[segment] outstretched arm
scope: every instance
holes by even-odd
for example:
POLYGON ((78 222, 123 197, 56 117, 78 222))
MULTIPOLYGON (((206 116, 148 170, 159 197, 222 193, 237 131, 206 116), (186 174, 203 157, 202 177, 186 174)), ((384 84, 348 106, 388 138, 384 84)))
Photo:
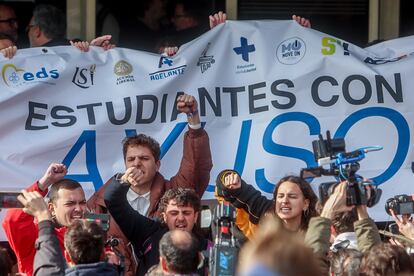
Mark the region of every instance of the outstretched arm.
POLYGON ((195 98, 190 95, 185 94, 177 97, 177 110, 187 114, 187 120, 189 128, 184 137, 183 155, 178 173, 174 176, 166 186, 166 189, 180 187, 194 189, 201 198, 208 184, 210 177, 210 173, 212 166, 212 161, 208 135, 206 131, 201 128, 201 123, 198 108, 198 104, 195 98))

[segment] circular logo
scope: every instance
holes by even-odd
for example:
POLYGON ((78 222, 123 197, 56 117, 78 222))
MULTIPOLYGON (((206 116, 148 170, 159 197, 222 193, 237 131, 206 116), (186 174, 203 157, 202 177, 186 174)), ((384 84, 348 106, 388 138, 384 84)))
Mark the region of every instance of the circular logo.
POLYGON ((133 69, 132 65, 127 62, 123 60, 121 60, 117 62, 114 67, 114 73, 118 76, 124 76, 129 75, 132 73, 133 69))
POLYGON ((276 51, 276 56, 277 58, 282 64, 291 65, 298 63, 304 56, 306 52, 306 46, 305 42, 301 39, 297 37, 293 37, 286 40, 279 44, 276 51))

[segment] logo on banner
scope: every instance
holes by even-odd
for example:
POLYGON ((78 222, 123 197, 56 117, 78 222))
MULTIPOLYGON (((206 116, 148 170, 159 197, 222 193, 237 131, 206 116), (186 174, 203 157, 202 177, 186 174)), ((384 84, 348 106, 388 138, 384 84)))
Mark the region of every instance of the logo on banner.
POLYGON ((257 69, 254 63, 250 63, 246 64, 246 62, 249 62, 249 57, 250 53, 252 53, 256 51, 255 46, 254 44, 249 44, 247 38, 243 37, 240 37, 240 46, 238 47, 233 48, 234 52, 238 55, 240 55, 244 63, 239 65, 236 65, 236 71, 235 69, 236 74, 253 72, 257 70, 257 69))
POLYGON ((173 67, 173 65, 174 61, 171 59, 167 57, 163 56, 161 56, 158 65, 158 69, 163 69, 149 74, 150 80, 160 80, 175 76, 184 74, 185 69, 187 65, 182 65, 177 67, 173 67))
POLYGON ((321 53, 324 55, 332 55, 336 53, 336 46, 342 47, 343 49, 343 55, 348 56, 350 55, 349 46, 349 44, 338 39, 331 37, 323 37, 322 40, 322 46, 321 53))
POLYGON ((121 60, 117 62, 114 67, 114 73, 119 77, 116 79, 116 83, 117 85, 128 82, 135 82, 134 76, 132 74, 133 68, 131 64, 123 60, 121 60))
POLYGON ((243 37, 241 37, 240 40, 240 46, 238 47, 233 48, 234 52, 238 55, 241 55, 242 59, 247 62, 249 62, 249 54, 255 52, 255 45, 253 44, 248 44, 248 42, 247 38, 243 37))
POLYGON ((17 87, 23 85, 27 85, 31 83, 42 83, 51 85, 55 85, 55 83, 49 81, 52 79, 56 79, 60 77, 57 69, 48 70, 44 67, 40 68, 40 70, 36 70, 32 72, 21 68, 19 68, 12 64, 4 64, 1 70, 3 82, 10 87, 17 87))
POLYGON ((284 41, 278 45, 276 52, 276 56, 277 58, 282 64, 291 65, 298 63, 305 55, 306 51, 306 46, 305 42, 301 39, 297 37, 293 37, 284 41))
POLYGON ((207 52, 211 44, 210 42, 209 42, 206 47, 203 51, 197 63, 197 66, 199 66, 201 70, 201 73, 203 73, 208 70, 211 66, 211 65, 215 63, 214 56, 212 55, 207 55, 207 52))
POLYGON ((79 87, 85 89, 89 88, 89 87, 94 85, 94 76, 96 69, 96 64, 94 64, 89 67, 85 68, 76 67, 76 69, 72 79, 72 82, 79 87))
POLYGON ((389 59, 380 58, 366 57, 364 60, 364 62, 369 64, 376 65, 387 64, 385 63, 395 62, 407 57, 409 55, 403 55, 398 57, 389 59))

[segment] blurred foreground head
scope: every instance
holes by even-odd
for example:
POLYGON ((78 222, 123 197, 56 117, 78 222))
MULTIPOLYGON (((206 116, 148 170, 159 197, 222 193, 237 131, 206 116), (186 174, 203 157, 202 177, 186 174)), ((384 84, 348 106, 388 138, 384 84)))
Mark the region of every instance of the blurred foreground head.
POLYGON ((313 276, 322 275, 315 256, 312 250, 305 245, 302 239, 298 238, 297 233, 290 232, 284 228, 282 223, 279 218, 267 215, 261 223, 256 234, 252 240, 244 246, 240 254, 239 267, 239 273, 244 276, 261 275, 278 275, 289 276, 304 275, 313 276))

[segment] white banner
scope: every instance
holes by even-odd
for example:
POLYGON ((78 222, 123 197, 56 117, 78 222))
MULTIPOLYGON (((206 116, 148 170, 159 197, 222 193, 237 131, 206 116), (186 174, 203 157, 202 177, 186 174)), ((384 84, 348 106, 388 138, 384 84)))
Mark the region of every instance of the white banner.
MULTIPOLYGON (((20 190, 39 178, 51 162, 64 162, 69 168, 69 177, 81 181, 89 195, 115 173, 124 170, 121 141, 127 134, 143 132, 156 138, 162 146, 161 172, 166 178, 176 174, 181 158, 183 134, 186 130, 186 116, 176 113, 174 106, 177 95, 183 91, 195 96, 199 103, 199 111, 210 138, 214 166, 211 175, 211 185, 204 198, 211 198, 215 178, 219 171, 229 167, 238 170, 246 181, 253 184, 269 196, 279 178, 289 174, 298 174, 301 168, 315 165, 310 142, 329 129, 334 137, 345 137, 348 152, 364 146, 381 145, 382 151, 370 153, 361 163, 360 175, 374 179, 384 191, 381 202, 370 212, 378 220, 389 219, 384 210, 384 201, 395 194, 412 193, 413 175, 411 168, 413 157, 410 141, 412 135, 414 95, 414 36, 386 42, 367 49, 362 49, 347 42, 311 29, 304 28, 291 21, 256 21, 236 22, 228 21, 181 48, 175 57, 167 58, 159 55, 119 48, 105 52, 97 47, 84 54, 71 47, 38 48, 21 50, 11 61, 0 57, 1 78, 0 85, 0 160, 1 190, 20 190)), ((319 179, 311 184, 317 190, 319 179)), ((333 180, 326 177, 321 181, 333 180)))

